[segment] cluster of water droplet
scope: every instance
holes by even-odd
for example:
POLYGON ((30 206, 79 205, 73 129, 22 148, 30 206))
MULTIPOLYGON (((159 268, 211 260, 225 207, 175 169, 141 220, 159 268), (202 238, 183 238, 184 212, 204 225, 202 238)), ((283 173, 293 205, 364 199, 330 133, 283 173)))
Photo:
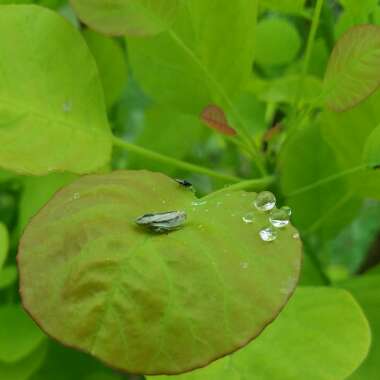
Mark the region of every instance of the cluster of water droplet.
MULTIPOLYGON (((280 208, 276 208, 276 198, 273 193, 267 191, 263 191, 258 194, 254 202, 254 207, 258 210, 262 212, 268 213, 268 218, 269 222, 268 226, 262 228, 259 232, 260 238, 264 241, 269 242, 273 241, 277 238, 278 234, 278 229, 286 227, 289 223, 290 218, 291 214, 291 210, 289 206, 284 206, 280 208)), ((254 217, 254 212, 250 212, 243 216, 243 221, 246 223, 253 223, 254 217)))

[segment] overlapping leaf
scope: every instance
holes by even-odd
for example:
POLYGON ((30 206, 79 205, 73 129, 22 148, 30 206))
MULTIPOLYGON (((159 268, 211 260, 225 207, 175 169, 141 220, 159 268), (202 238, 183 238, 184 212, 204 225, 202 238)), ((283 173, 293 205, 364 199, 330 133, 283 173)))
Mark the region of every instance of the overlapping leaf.
POLYGON ((297 379, 330 380, 343 380, 355 370, 367 354, 370 343, 370 332, 367 321, 360 307, 348 292, 330 288, 298 288, 295 294, 279 317, 267 329, 259 338, 241 350, 234 354, 218 361, 205 368, 179 376, 170 377, 159 377, 159 379, 188 380, 244 380, 248 379, 267 380, 293 380, 297 379), (341 322, 344 315, 344 323, 341 322))
POLYGON ((19 262, 21 290, 24 306, 46 332, 66 344, 91 353, 110 365, 134 373, 156 374, 179 373, 202 366, 243 346, 259 334, 266 325, 275 318, 293 291, 299 276, 301 249, 301 242, 293 237, 294 229, 290 226, 279 232, 279 238, 270 244, 259 239, 259 230, 268 223, 268 216, 254 209, 252 203, 256 194, 242 192, 222 193, 203 200, 197 200, 191 191, 164 175, 143 171, 121 171, 106 175, 84 177, 63 189, 32 219, 23 236, 18 257, 19 262), (183 228, 169 234, 152 234, 136 226, 134 220, 143 213, 182 210, 187 212, 187 222, 183 228), (254 223, 245 223, 242 218, 248 212, 253 212, 254 223))
POLYGON ((338 41, 331 55, 325 77, 326 104, 332 111, 343 111, 353 107, 366 98, 377 89, 380 84, 380 27, 375 25, 360 25, 349 29, 338 41))
POLYGON ((131 35, 144 36, 158 34, 169 27, 175 16, 179 0, 115 0, 111 2, 106 2, 103 0, 71 0, 71 3, 80 19, 92 28, 105 34, 118 35, 131 35))
POLYGON ((174 24, 169 30, 155 37, 142 39, 134 38, 128 38, 128 49, 133 71, 139 82, 148 94, 158 102, 173 105, 185 112, 199 115, 203 108, 209 104, 216 104, 228 112, 231 106, 231 100, 238 94, 251 72, 253 52, 255 40, 254 25, 252 18, 255 11, 255 2, 250 0, 238 0, 234 1, 226 0, 212 1, 195 0, 182 3, 174 24))
POLYGON ((375 380, 378 376, 380 368, 379 364, 380 356, 380 346, 379 342, 380 336, 380 299, 379 295, 380 281, 380 275, 377 273, 373 274, 368 274, 348 280, 340 285, 349 290, 356 298, 363 309, 370 323, 372 335, 372 343, 370 353, 362 365, 349 379, 352 380, 375 380))
POLYGON ((1 53, 0 88, 0 167, 19 172, 40 175, 56 170, 66 170, 77 173, 91 172, 102 166, 109 160, 111 147, 110 133, 106 118, 102 89, 95 62, 79 32, 57 14, 45 8, 25 5, 10 5, 0 7, 0 49, 1 53))

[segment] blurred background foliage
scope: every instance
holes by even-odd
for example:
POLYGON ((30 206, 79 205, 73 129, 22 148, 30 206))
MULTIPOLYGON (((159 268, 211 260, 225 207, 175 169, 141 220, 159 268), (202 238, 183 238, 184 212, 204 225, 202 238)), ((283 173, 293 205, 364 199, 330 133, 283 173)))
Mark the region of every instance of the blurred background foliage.
MULTIPOLYGON (((288 143, 284 144, 286 133, 281 126, 292 114, 292 105, 297 97, 297 88, 315 1, 301 0, 261 0, 254 63, 251 76, 234 103, 266 157, 272 172, 278 173, 278 179, 271 189, 294 210, 293 222, 300 231, 305 244, 305 257, 301 285, 333 285, 350 290, 364 309, 371 325, 373 336, 372 350, 366 362, 350 379, 378 380, 380 371, 380 268, 380 176, 376 173, 365 175, 356 174, 330 182, 304 193, 296 194, 297 189, 361 163, 362 150, 367 137, 380 122, 380 92, 376 93, 354 109, 339 114, 328 111, 318 112, 288 143)), ((180 107, 174 108, 149 97, 143 90, 138 78, 144 75, 157 75, 147 59, 143 64, 134 55, 136 42, 132 39, 106 37, 88 29, 79 22, 69 4, 64 0, 0 0, 0 4, 33 3, 56 10, 80 30, 97 63, 105 95, 109 121, 114 134, 139 145, 170 156, 244 178, 253 178, 259 174, 257 168, 245 153, 227 139, 204 126, 198 117, 180 107)), ((76 178, 73 174, 52 174, 45 177, 27 177, 0 170, 0 378, 6 380, 107 380, 127 378, 106 368, 92 358, 59 345, 43 335, 25 315, 19 305, 16 263, 16 252, 22 230, 31 218, 59 188, 76 178)), ((380 6, 377 0, 326 0, 311 57, 309 73, 304 82, 302 100, 305 106, 320 93, 328 58, 337 38, 351 26, 364 23, 380 24, 380 6)), ((194 174, 152 161, 122 149, 114 148, 111 169, 147 169, 163 172, 174 177, 185 178, 194 184, 199 196, 226 185, 222 181, 198 174, 194 174)), ((196 96, 198 89, 188 97, 196 96)))

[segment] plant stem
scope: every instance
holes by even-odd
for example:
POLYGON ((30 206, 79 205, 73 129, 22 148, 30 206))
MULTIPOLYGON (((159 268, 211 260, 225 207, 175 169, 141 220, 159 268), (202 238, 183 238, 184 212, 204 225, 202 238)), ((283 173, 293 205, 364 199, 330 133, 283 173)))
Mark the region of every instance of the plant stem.
POLYGON ((244 179, 238 177, 225 174, 214 171, 210 169, 173 158, 150 150, 136 145, 115 136, 113 136, 113 144, 116 146, 127 150, 144 157, 167 164, 171 165, 174 167, 202 174, 228 182, 240 182, 244 179))
POLYGON ((315 38, 317 31, 319 23, 324 0, 317 0, 313 15, 311 27, 308 38, 305 55, 302 67, 301 76, 298 86, 296 95, 295 100, 293 106, 294 106, 293 111, 293 119, 299 107, 301 95, 303 89, 306 76, 308 72, 311 56, 315 42, 315 38))
POLYGON ((209 194, 203 198, 208 198, 214 196, 214 195, 223 193, 233 191, 248 189, 259 191, 264 189, 271 185, 275 180, 275 176, 268 176, 260 178, 242 181, 236 184, 231 185, 221 189, 209 194))
POLYGON ((338 179, 357 172, 364 170, 368 168, 368 164, 364 164, 346 170, 341 172, 324 178, 309 185, 305 186, 287 194, 285 194, 286 197, 290 197, 298 195, 306 192, 338 179))

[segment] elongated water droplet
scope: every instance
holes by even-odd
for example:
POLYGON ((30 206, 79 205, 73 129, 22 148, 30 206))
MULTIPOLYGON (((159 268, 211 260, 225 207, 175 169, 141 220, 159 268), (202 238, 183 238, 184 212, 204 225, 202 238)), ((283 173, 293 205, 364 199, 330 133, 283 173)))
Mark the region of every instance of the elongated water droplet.
POLYGON ((263 191, 258 194, 254 202, 254 205, 258 210, 263 211, 267 211, 271 210, 275 207, 276 203, 276 199, 273 193, 272 193, 268 191, 263 191))
POLYGON ((195 200, 197 201, 193 201, 192 204, 194 206, 199 206, 204 205, 208 202, 204 200, 195 200))
POLYGON ((245 222, 243 223, 249 224, 253 223, 254 219, 254 213, 252 212, 250 212, 246 214, 242 217, 242 220, 245 222))
POLYGON ((287 211, 282 209, 274 209, 270 212, 269 219, 270 223, 275 227, 278 228, 282 228, 288 225, 289 223, 289 216, 287 211))
POLYGON ((290 217, 292 214, 292 209, 288 206, 284 206, 280 208, 282 209, 280 210, 285 210, 283 211, 287 212, 288 216, 290 217))
POLYGON ((278 234, 277 230, 271 226, 269 226, 267 227, 262 229, 259 233, 261 239, 266 242, 270 242, 275 240, 277 238, 278 234))

